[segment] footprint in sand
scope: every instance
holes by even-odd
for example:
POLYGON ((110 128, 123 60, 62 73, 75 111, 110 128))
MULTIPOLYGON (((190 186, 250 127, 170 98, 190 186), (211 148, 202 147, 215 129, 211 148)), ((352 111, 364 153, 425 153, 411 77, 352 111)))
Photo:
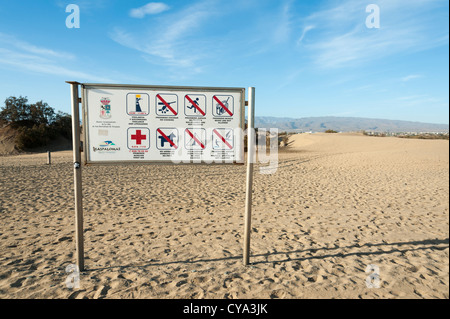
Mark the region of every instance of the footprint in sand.
POLYGON ((20 278, 14 282, 10 284, 10 287, 15 288, 21 287, 23 282, 27 279, 24 277, 22 278, 20 278))
POLYGON ((100 286, 95 293, 93 298, 95 299, 99 299, 103 298, 107 295, 108 291, 111 288, 108 286, 100 286))

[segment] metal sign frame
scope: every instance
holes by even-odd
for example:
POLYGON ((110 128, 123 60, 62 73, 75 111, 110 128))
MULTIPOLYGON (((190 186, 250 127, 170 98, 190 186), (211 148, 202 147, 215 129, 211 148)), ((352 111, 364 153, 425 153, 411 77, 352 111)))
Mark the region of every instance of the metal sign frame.
MULTIPOLYGON (((85 102, 85 88, 88 84, 82 84, 74 81, 66 81, 71 87, 72 130, 73 152, 74 191, 75 205, 75 234, 76 256, 76 263, 79 272, 85 270, 84 245, 84 240, 82 192, 82 171, 81 158, 82 146, 80 140, 80 114, 79 104, 85 102), (82 89, 82 98, 79 97, 79 88, 80 84, 82 89)), ((254 122, 255 118, 255 87, 250 87, 248 91, 248 106, 247 163, 245 207, 244 218, 243 264, 247 266, 250 262, 251 217, 253 184, 253 165, 256 155, 254 122)), ((245 107, 247 104, 245 101, 245 89, 239 88, 233 88, 236 90, 242 90, 241 101, 241 120, 242 128, 244 128, 245 107)), ((118 87, 143 88, 147 87, 158 88, 169 88, 166 86, 143 86, 121 85, 108 85, 112 87, 118 87)), ((205 89, 214 89, 216 93, 221 90, 230 90, 230 88, 202 88, 205 89)), ((133 162, 133 164, 149 164, 149 162, 133 162)), ((103 84, 89 84, 92 86, 106 86, 103 84)), ((185 88, 198 90, 198 87, 183 87, 185 88)), ((115 164, 111 162, 99 163, 95 164, 115 164)), ((155 162, 150 163, 157 164, 164 164, 164 162, 155 162)), ((84 129, 88 126, 83 122, 84 129)), ((121 161, 122 165, 128 162, 121 161)), ((84 143, 86 148, 88 143, 84 143)))
MULTIPOLYGON (((83 126, 84 144, 83 142, 84 162, 87 165, 98 165, 123 164, 174 164, 170 158, 166 160, 123 160, 101 161, 94 161, 90 160, 90 150, 91 152, 89 137, 89 125, 88 102, 87 93, 89 89, 100 89, 104 88, 119 89, 129 89, 134 91, 143 90, 161 90, 167 92, 183 92, 190 91, 208 93, 236 93, 240 94, 240 100, 236 105, 240 106, 238 111, 234 113, 238 118, 239 124, 242 133, 245 129, 245 88, 231 87, 208 87, 186 86, 169 86, 147 85, 134 85, 87 83, 82 83, 81 86, 83 126)), ((237 160, 235 152, 233 161, 214 162, 206 163, 202 161, 198 162, 197 161, 176 163, 181 165, 190 164, 202 165, 207 164, 223 165, 226 164, 244 164, 244 153, 243 132, 241 137, 242 141, 238 144, 239 148, 235 151, 242 155, 237 160)), ((183 126, 187 128, 189 126, 183 126)))

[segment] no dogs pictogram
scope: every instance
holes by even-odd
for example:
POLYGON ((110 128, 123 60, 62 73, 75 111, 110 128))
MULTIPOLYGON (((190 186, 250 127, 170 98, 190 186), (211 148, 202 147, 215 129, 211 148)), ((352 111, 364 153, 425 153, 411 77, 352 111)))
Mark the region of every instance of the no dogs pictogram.
POLYGON ((178 145, 178 130, 175 128, 158 128, 157 131, 157 148, 162 150, 167 149, 176 149, 178 148, 177 143, 178 145))

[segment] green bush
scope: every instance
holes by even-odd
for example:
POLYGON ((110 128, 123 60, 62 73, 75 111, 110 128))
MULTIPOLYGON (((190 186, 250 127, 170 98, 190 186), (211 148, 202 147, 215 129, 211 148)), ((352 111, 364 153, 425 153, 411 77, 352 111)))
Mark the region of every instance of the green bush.
POLYGON ((72 134, 71 119, 70 115, 59 111, 55 115, 55 110, 46 103, 42 101, 37 102, 33 104, 28 104, 28 98, 20 96, 19 98, 11 96, 5 100, 5 104, 0 111, 0 123, 10 125, 18 130, 18 134, 15 141, 17 148, 21 149, 37 147, 46 145, 53 139, 60 136, 70 139, 72 134))
POLYGON ((49 127, 44 124, 36 125, 29 127, 23 126, 18 128, 18 134, 15 141, 16 145, 19 149, 33 148, 34 147, 45 146, 51 139, 55 137, 55 132, 49 127))
POLYGON ((68 139, 72 139, 72 120, 70 115, 66 113, 60 111, 56 114, 54 122, 51 125, 53 129, 54 129, 56 134, 60 134, 64 137, 68 139))

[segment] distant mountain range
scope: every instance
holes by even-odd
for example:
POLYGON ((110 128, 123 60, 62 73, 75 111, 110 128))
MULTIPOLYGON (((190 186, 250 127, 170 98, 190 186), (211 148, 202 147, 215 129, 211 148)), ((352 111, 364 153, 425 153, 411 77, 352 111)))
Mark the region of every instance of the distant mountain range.
POLYGON ((255 127, 262 128, 277 128, 281 131, 294 132, 323 132, 330 129, 340 132, 362 131, 361 130, 376 132, 449 132, 449 124, 439 124, 405 121, 396 120, 378 119, 350 117, 335 117, 330 116, 326 117, 308 117, 304 118, 270 117, 255 117, 255 127))

